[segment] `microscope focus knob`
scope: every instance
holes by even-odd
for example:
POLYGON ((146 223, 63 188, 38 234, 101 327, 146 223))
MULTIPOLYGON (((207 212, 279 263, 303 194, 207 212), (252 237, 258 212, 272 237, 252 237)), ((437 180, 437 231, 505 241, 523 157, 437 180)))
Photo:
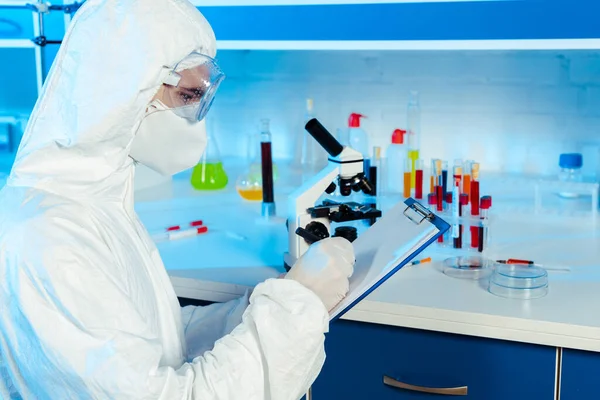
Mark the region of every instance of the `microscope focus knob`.
POLYGON ((325 191, 328 194, 332 194, 336 189, 336 185, 333 181, 327 188, 325 191))
POLYGON ((324 239, 330 237, 328 229, 323 223, 316 221, 311 221, 305 228, 306 230, 316 236, 320 239, 324 239))

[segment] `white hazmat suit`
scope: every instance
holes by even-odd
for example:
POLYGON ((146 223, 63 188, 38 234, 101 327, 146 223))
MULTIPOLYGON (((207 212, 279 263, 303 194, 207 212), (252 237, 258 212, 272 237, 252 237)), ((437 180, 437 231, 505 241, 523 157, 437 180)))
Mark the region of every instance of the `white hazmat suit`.
MULTIPOLYGON (((0 193, 0 398, 7 399, 61 400, 66 399, 229 399, 298 399, 316 377, 324 361, 323 341, 328 327, 328 309, 343 296, 347 287, 327 296, 325 287, 311 287, 310 269, 295 271, 295 278, 269 280, 257 286, 251 296, 217 306, 181 308, 153 242, 137 218, 133 206, 134 164, 128 153, 145 110, 164 77, 162 66, 173 66, 193 51, 215 56, 215 38, 208 23, 190 3, 178 0, 87 0, 75 16, 33 112, 6 187, 0 193)), ((339 238, 319 243, 303 261, 318 270, 332 270, 343 287, 354 260, 350 245, 339 238)))

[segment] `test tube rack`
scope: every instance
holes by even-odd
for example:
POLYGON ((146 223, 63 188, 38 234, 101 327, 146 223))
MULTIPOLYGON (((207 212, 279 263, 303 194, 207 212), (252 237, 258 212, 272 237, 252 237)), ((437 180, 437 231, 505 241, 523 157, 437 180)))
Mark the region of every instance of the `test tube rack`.
POLYGON ((493 223, 493 217, 489 216, 472 216, 466 211, 462 217, 456 217, 448 210, 439 213, 434 207, 430 210, 450 224, 451 228, 435 243, 437 249, 452 255, 481 254, 486 253, 491 244, 490 236, 490 228, 493 223), (459 238, 453 237, 453 227, 457 225, 459 232, 459 238), (453 239, 459 239, 458 241, 453 239))

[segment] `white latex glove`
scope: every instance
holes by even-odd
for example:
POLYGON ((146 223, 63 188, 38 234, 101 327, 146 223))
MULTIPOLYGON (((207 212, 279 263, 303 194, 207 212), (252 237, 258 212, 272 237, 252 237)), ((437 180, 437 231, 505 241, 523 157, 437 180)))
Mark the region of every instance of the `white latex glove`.
POLYGON ((332 310, 346 295, 349 289, 349 277, 352 275, 355 261, 353 246, 348 240, 340 237, 334 237, 321 240, 310 246, 306 253, 300 257, 284 278, 295 280, 311 290, 321 299, 328 311, 332 310))

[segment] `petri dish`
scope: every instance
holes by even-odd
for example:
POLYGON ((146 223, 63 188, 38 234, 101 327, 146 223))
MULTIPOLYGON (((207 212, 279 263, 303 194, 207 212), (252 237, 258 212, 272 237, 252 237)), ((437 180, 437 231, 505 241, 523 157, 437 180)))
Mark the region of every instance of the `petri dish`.
POLYGON ((490 277, 489 285, 488 289, 490 293, 501 297, 519 299, 534 299, 544 297, 548 292, 549 283, 547 271, 542 268, 527 265, 517 264, 496 264, 490 277))
POLYGON ((494 262, 480 256, 475 255, 471 256, 464 256, 452 257, 444 260, 443 267, 443 273, 448 276, 461 279, 472 279, 476 280, 484 278, 490 275, 494 262))

